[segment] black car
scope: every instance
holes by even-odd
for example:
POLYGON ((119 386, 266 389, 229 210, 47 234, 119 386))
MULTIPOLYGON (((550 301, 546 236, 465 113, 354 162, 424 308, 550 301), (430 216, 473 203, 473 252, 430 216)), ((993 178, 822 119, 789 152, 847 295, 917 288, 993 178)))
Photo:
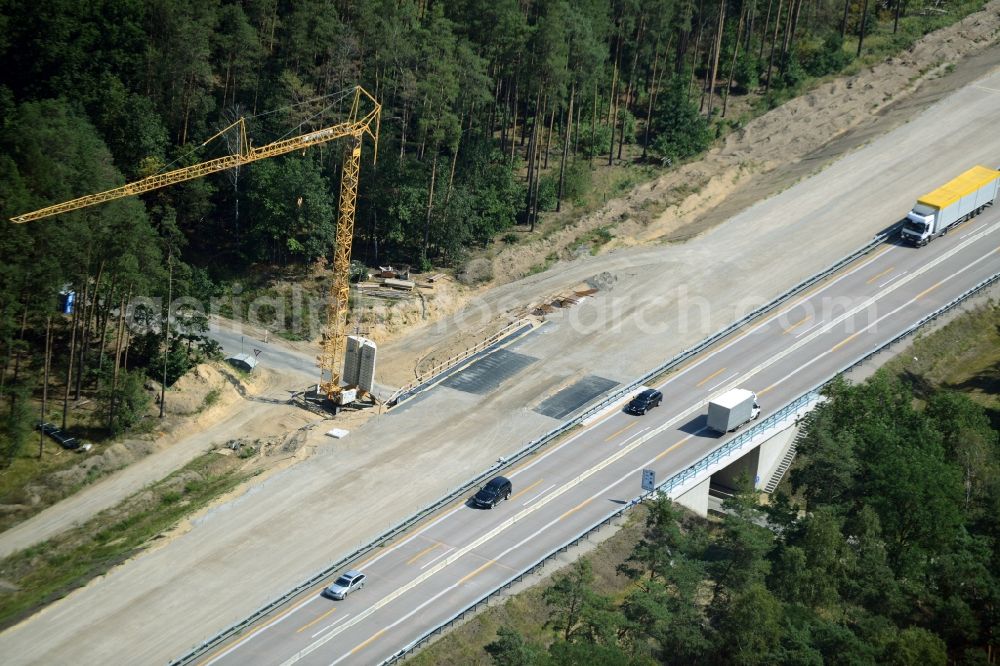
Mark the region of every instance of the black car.
POLYGON ((479 507, 492 509, 501 501, 509 499, 511 495, 512 485, 508 479, 502 476, 497 476, 485 484, 474 496, 472 500, 474 505, 479 507))
POLYGON ((648 410, 660 405, 662 401, 662 394, 659 390, 653 389, 646 389, 634 397, 626 406, 625 411, 632 414, 641 415, 645 414, 648 410))

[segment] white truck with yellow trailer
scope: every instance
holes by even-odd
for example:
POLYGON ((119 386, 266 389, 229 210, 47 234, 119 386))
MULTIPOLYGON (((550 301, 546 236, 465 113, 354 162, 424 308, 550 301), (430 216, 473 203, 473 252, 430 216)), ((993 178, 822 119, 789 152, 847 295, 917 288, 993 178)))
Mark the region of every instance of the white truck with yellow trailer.
POLYGON ((993 203, 997 197, 1000 184, 1000 171, 981 166, 976 166, 940 187, 921 197, 908 215, 901 231, 902 239, 918 247, 926 244, 934 238, 947 232, 949 228, 974 216, 993 203))

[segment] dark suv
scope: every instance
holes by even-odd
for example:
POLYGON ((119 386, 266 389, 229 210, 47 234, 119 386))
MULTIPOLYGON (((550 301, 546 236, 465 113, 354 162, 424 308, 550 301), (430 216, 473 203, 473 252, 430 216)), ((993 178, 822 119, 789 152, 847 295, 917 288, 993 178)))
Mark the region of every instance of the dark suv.
POLYGON ((654 407, 659 406, 662 401, 662 393, 655 389, 646 389, 634 397, 628 404, 624 410, 628 413, 642 415, 654 407))
POLYGON ((488 482, 476 493, 472 499, 473 504, 479 507, 492 509, 501 501, 509 499, 511 495, 512 485, 508 479, 499 475, 488 482))

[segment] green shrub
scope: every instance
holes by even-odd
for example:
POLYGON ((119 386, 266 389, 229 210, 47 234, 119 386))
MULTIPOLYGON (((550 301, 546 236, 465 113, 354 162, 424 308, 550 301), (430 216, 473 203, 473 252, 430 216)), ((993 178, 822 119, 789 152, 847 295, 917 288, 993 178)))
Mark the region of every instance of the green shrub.
POLYGON ((557 202, 558 182, 558 175, 550 175, 542 176, 539 180, 537 197, 538 205, 538 209, 542 211, 551 211, 555 210, 557 202))
POLYGON ((567 166, 564 173, 563 195, 564 199, 576 200, 584 196, 590 190, 592 179, 592 174, 589 166, 583 162, 577 162, 567 166))

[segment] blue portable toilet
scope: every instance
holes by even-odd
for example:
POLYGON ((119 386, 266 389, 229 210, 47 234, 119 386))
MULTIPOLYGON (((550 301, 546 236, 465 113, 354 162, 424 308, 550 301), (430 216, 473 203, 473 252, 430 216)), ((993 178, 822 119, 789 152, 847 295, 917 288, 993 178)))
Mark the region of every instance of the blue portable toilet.
POLYGON ((60 312, 63 314, 73 314, 75 303, 75 291, 69 290, 64 290, 60 292, 60 312))

